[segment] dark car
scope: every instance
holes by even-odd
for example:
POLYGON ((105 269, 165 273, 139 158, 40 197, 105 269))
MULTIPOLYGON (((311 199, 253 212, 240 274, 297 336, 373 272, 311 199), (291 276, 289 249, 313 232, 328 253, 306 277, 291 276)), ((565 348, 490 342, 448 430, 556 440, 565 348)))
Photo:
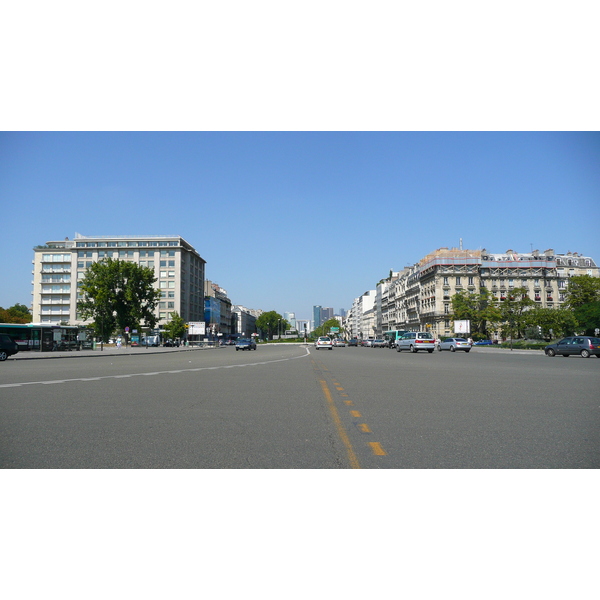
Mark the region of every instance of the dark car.
POLYGON ((493 344, 492 340, 481 340, 474 342, 474 344, 472 345, 478 346, 489 345, 493 345, 493 344))
POLYGON ((359 343, 358 339, 354 338, 353 338, 348 341, 348 346, 354 346, 358 347, 359 343))
POLYGON ((546 355, 552 357, 558 354, 567 357, 571 355, 580 355, 585 358, 589 358, 591 355, 600 356, 600 338, 588 336, 571 336, 563 339, 555 343, 549 345, 545 347, 545 351, 546 355))
POLYGON ((5 334, 0 334, 0 361, 4 361, 10 356, 15 354, 19 351, 17 343, 11 339, 9 335, 5 334))
POLYGON ((256 350, 256 344, 253 340, 249 339, 238 339, 236 343, 236 351, 241 350, 256 350))

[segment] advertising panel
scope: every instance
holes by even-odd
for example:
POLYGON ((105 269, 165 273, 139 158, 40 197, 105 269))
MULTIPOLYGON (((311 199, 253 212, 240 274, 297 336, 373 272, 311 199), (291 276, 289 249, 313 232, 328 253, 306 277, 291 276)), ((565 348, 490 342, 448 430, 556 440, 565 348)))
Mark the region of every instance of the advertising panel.
POLYGON ((458 320, 454 322, 454 327, 456 335, 457 334, 469 334, 470 332, 470 320, 458 320))
POLYGON ((188 333, 190 335, 202 335, 202 336, 206 335, 206 331, 205 322, 189 322, 189 326, 188 333))

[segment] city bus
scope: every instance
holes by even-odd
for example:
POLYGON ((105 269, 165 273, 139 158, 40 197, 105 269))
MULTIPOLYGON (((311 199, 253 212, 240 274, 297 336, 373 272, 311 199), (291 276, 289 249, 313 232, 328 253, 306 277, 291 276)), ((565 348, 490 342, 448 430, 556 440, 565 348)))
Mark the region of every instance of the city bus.
POLYGON ((17 343, 20 352, 29 350, 40 351, 67 350, 74 350, 79 349, 79 340, 85 339, 85 328, 74 326, 61 325, 38 323, 16 324, 0 323, 0 333, 6 334, 17 343))
POLYGON ((384 339, 387 340, 389 348, 395 348, 397 340, 409 331, 405 330, 391 330, 383 333, 384 339))

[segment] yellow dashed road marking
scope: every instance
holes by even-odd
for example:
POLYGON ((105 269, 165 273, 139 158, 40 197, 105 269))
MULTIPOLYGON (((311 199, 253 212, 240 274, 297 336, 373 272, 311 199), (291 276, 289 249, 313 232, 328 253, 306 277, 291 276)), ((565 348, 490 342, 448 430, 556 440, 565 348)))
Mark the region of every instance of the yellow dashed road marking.
POLYGON ((331 394, 325 380, 319 380, 320 384, 328 405, 330 412, 335 424, 338 435, 340 438, 346 449, 351 468, 360 468, 359 463, 347 434, 343 426, 341 419, 333 401, 331 394))
POLYGON ((380 443, 376 442, 369 442, 369 444, 374 454, 379 456, 383 456, 387 455, 387 452, 382 448, 380 443))

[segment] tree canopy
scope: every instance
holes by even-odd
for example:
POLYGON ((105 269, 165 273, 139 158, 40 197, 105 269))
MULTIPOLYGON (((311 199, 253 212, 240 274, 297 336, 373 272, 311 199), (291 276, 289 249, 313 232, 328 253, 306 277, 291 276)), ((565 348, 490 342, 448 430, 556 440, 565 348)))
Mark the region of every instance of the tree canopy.
POLYGON ((325 336, 330 335, 330 329, 335 327, 339 328, 341 334, 343 330, 340 323, 338 319, 331 318, 315 329, 312 333, 312 337, 325 336))
POLYGON ((5 323, 23 324, 32 322, 32 316, 27 306, 17 303, 7 309, 0 307, 0 322, 5 323))
POLYGON ((600 301, 600 278, 587 275, 574 276, 569 278, 568 285, 565 295, 565 305, 573 309, 576 309, 585 305, 600 301))
POLYGON ((271 311, 260 314, 256 321, 256 327, 264 334, 266 334, 269 340, 273 340, 273 335, 279 331, 284 331, 290 328, 290 324, 278 313, 275 311, 271 311))
POLYGON ((116 327, 123 332, 127 326, 131 329, 140 327, 142 323, 151 328, 155 327, 157 320, 155 310, 161 293, 152 286, 156 280, 153 268, 139 266, 135 263, 108 258, 102 261, 93 263, 87 271, 79 289, 83 297, 78 303, 78 311, 83 320, 93 319, 95 332, 106 339, 116 327))
POLYGON ((452 298, 452 310, 454 320, 470 320, 473 333, 478 333, 483 334, 487 331, 491 332, 496 329, 497 325, 501 320, 501 313, 496 303, 487 290, 483 289, 480 293, 469 292, 462 290, 456 293, 452 298))
POLYGON ((163 328, 165 335, 166 339, 172 339, 183 338, 185 333, 185 321, 176 311, 170 313, 171 319, 163 328))

